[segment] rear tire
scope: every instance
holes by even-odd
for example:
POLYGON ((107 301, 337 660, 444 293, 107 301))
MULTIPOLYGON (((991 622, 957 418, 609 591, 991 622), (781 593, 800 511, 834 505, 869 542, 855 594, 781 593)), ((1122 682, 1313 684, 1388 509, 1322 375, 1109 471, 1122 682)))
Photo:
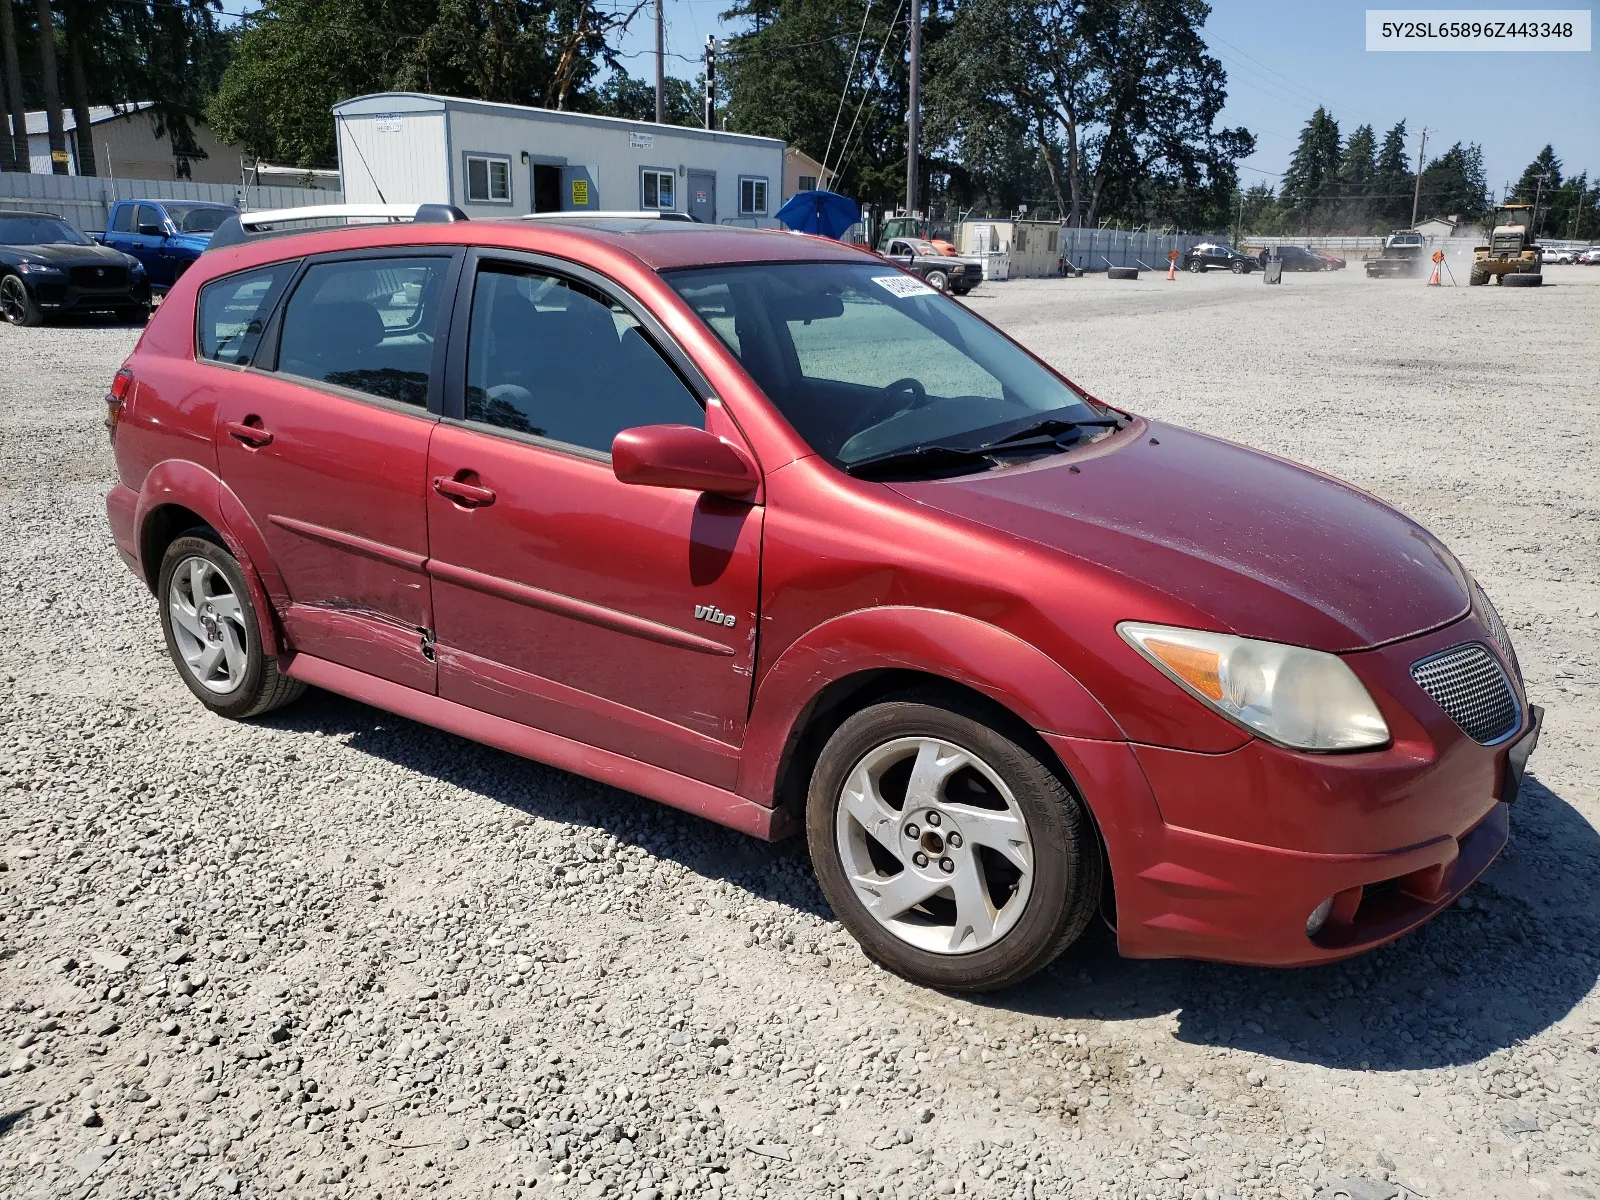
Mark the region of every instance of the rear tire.
POLYGON ((1187 265, 1186 270, 1191 273, 1204 273, 1204 267, 1202 263, 1195 259, 1191 259, 1187 265))
POLYGON ((919 692, 873 705, 846 720, 824 746, 812 775, 807 804, 807 838, 817 878, 834 912, 872 960, 915 983, 945 990, 975 992, 1008 987, 1046 966, 1078 938, 1092 920, 1102 891, 1103 862, 1090 817, 1070 787, 1031 751, 999 730, 976 704, 931 692, 919 692))
POLYGON ((925 277, 925 282, 936 290, 942 292, 948 292, 950 286, 948 274, 944 270, 935 269, 928 272, 925 277))
POLYGON ((0 318, 13 325, 23 327, 37 327, 43 323, 42 312, 21 278, 13 273, 0 277, 0 318))
POLYGON ((1469 277, 1469 286, 1482 286, 1486 284, 1489 278, 1488 272, 1479 270, 1475 268, 1471 270, 1469 277))
POLYGON ((277 658, 264 654, 257 615, 241 566, 209 530, 197 530, 175 539, 164 554, 157 587, 161 624, 169 653, 181 679, 208 710, 231 719, 252 718, 292 702, 305 692, 306 685, 280 673, 277 658))

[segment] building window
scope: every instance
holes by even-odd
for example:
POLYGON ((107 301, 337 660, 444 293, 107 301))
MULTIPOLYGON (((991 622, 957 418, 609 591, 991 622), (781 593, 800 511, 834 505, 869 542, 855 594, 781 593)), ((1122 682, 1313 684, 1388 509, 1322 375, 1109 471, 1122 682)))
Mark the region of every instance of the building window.
POLYGON ((642 171, 642 208, 648 210, 673 210, 675 206, 675 173, 671 171, 647 170, 642 171))
POLYGON ((763 177, 740 177, 740 215, 764 215, 767 211, 767 180, 763 177))
POLYGON ((466 170, 466 199, 468 203, 491 204, 511 204, 510 159, 495 156, 467 154, 465 158, 466 170))
POLYGON ((798 178, 798 190, 803 192, 806 191, 816 190, 816 177, 811 175, 800 175, 798 178))

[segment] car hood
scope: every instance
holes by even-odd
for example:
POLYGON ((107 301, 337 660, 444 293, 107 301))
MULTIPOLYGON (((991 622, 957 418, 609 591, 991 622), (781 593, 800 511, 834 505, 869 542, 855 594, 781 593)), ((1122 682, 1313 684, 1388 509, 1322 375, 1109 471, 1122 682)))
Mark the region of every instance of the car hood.
POLYGON ((128 266, 130 261, 128 256, 117 250, 99 245, 78 246, 67 244, 46 244, 42 245, 11 245, 4 247, 9 257, 16 259, 25 258, 64 267, 75 265, 109 265, 128 266))
MULTIPOLYGON (((1470 605, 1464 571, 1441 543, 1411 519, 1359 490, 1292 462, 1179 428, 1136 420, 1133 426, 1086 449, 1018 467, 944 480, 893 484, 908 499, 1021 537, 1165 593, 1215 627, 1246 636, 1334 651, 1350 651, 1395 641, 1445 624, 1465 614, 1470 605)), ((1150 616, 1132 610, 1112 615, 1116 621, 1150 616)))
POLYGON ((173 235, 167 240, 166 244, 169 249, 176 248, 194 252, 196 254, 202 253, 208 246, 212 236, 212 232, 192 232, 173 235))

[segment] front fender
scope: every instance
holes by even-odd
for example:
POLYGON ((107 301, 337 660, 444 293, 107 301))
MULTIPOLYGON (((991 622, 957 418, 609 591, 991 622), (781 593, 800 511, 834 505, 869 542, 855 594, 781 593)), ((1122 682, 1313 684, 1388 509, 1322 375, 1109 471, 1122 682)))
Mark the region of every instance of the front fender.
POLYGON ((769 806, 775 803, 778 774, 786 747, 816 697, 829 685, 858 673, 886 669, 909 670, 956 682, 986 695, 1040 732, 1101 741, 1125 741, 1125 735, 1098 700, 1058 663, 1030 644, 1005 631, 977 619, 952 612, 904 606, 882 606, 850 612, 821 623, 787 647, 758 684, 743 751, 737 792, 747 798, 769 806))
POLYGON ((145 561, 145 532, 154 513, 171 504, 191 511, 216 530, 241 567, 257 613, 259 632, 265 654, 278 655, 281 645, 275 619, 276 606, 269 597, 269 590, 287 597, 265 541, 240 501, 215 474, 190 460, 170 459, 157 464, 148 472, 139 493, 134 522, 139 550, 141 574, 154 590, 161 563, 145 561))

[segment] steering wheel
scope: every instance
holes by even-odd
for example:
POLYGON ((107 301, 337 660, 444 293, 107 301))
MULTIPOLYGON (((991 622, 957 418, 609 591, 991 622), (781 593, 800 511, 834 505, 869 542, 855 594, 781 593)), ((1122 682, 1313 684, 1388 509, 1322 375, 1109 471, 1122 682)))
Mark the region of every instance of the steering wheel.
POLYGON ((887 385, 882 389, 885 393, 908 392, 912 401, 896 411, 896 415, 921 408, 930 402, 925 386, 918 379, 911 377, 904 377, 887 385))

